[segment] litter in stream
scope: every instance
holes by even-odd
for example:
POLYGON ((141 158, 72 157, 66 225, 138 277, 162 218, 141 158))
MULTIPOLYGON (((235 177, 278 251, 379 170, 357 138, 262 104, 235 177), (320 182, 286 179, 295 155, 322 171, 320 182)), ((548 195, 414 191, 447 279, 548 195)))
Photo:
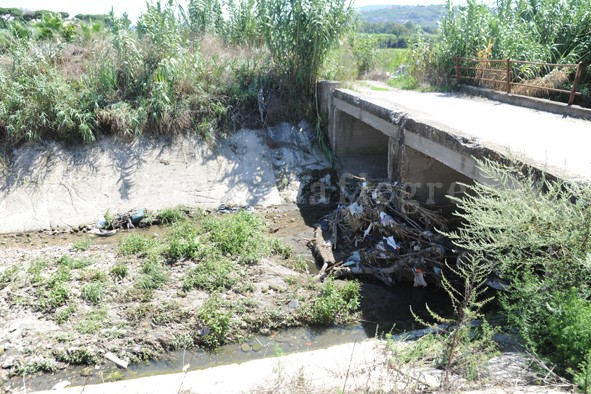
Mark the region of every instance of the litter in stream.
POLYGON ((405 280, 412 281, 415 287, 426 287, 429 282, 439 286, 446 259, 453 254, 448 240, 438 232, 447 230, 447 222, 441 214, 422 205, 412 198, 400 183, 387 180, 369 180, 357 178, 352 192, 347 194, 351 203, 338 206, 336 210, 323 217, 316 228, 312 247, 322 263, 321 278, 329 274, 338 277, 363 275, 373 277, 388 285, 405 280))

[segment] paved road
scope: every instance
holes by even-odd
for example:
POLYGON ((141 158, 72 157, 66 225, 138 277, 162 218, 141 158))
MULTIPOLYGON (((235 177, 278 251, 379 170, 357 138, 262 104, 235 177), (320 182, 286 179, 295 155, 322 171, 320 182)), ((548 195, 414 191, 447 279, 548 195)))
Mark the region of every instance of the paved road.
POLYGON ((352 87, 362 98, 388 108, 396 108, 401 109, 424 122, 443 127, 461 136, 473 138, 475 142, 494 149, 502 153, 512 155, 518 158, 527 157, 529 162, 558 176, 569 178, 585 178, 591 180, 591 122, 584 120, 565 117, 558 115, 471 96, 435 92, 425 93, 397 90, 375 82, 359 82, 352 87))

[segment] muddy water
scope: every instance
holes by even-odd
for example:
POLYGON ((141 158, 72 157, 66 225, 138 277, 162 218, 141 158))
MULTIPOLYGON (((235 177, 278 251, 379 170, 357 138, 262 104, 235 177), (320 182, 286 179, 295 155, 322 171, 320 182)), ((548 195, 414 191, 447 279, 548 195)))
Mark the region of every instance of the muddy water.
MULTIPOLYGON (((389 287, 373 282, 363 282, 361 289, 361 304, 362 318, 358 325, 325 329, 299 328, 271 332, 266 336, 253 336, 244 342, 225 346, 212 353, 201 351, 189 350, 169 353, 158 360, 130 366, 128 370, 119 370, 110 362, 98 368, 75 367, 52 374, 44 374, 26 377, 26 384, 29 389, 37 390, 50 389, 58 383, 67 380, 73 385, 95 384, 109 381, 198 369, 309 350, 380 336, 388 332, 399 333, 418 328, 410 311, 411 306, 415 313, 427 319, 426 304, 432 309, 445 315, 449 313, 449 302, 444 292, 433 287, 423 288, 413 288, 411 284, 404 283, 389 287)), ((312 236, 312 226, 333 207, 321 206, 296 209, 292 206, 269 209, 264 213, 272 236, 279 237, 292 246, 294 253, 312 258, 306 243, 312 236)), ((4 235, 0 237, 2 247, 14 246, 35 248, 50 245, 60 245, 72 243, 89 235, 83 234, 50 234, 40 232, 36 233, 4 235)), ((115 244, 125 232, 121 232, 112 237, 94 239, 95 244, 115 244)), ((143 231, 165 237, 167 229, 154 226, 148 229, 138 229, 132 231, 143 231)), ((13 387, 22 386, 22 376, 11 381, 13 387)), ((312 263, 310 269, 313 275, 316 268, 312 263)))

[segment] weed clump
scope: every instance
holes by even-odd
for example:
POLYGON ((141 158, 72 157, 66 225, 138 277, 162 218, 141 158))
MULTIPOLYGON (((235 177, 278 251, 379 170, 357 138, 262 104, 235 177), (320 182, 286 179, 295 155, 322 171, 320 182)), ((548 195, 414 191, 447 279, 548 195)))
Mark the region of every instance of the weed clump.
POLYGON ((152 256, 142 263, 142 274, 137 279, 135 283, 136 287, 143 290, 153 290, 162 286, 168 279, 167 271, 157 256, 152 256))
POLYGON ((72 256, 64 255, 58 261, 58 265, 64 266, 69 268, 72 269, 81 269, 86 267, 92 264, 92 261, 91 261, 87 259, 77 259, 70 257, 72 256))
POLYGON ((175 208, 167 208, 160 211, 158 213, 156 216, 157 221, 162 224, 167 225, 173 224, 187 219, 187 215, 185 213, 179 206, 175 208))
POLYGON ((175 260, 182 259, 196 259, 202 256, 205 252, 204 248, 199 240, 199 231, 195 224, 187 221, 188 222, 178 222, 173 225, 173 229, 168 239, 167 245, 163 253, 167 257, 175 260))
POLYGON ((118 263, 113 266, 112 266, 110 270, 110 274, 115 278, 117 279, 121 279, 125 278, 128 274, 129 270, 127 264, 123 263, 118 263))
POLYGON ((263 232, 265 225, 264 220, 256 215, 244 210, 235 214, 223 216, 211 217, 207 217, 203 220, 202 225, 204 229, 208 234, 209 239, 214 245, 217 250, 223 255, 234 257, 239 257, 239 260, 244 263, 256 263, 264 254, 268 253, 268 242, 264 239, 263 232))
POLYGON ((218 261, 211 259, 206 259, 198 263, 196 267, 191 269, 185 276, 182 287, 184 291, 189 291, 193 289, 212 291, 231 288, 237 283, 237 278, 234 272, 236 268, 232 262, 226 259, 222 259, 218 261))
POLYGON ((223 345, 227 340, 227 334, 229 330, 231 314, 226 308, 218 294, 212 294, 201 308, 197 315, 197 322, 201 328, 195 335, 195 341, 208 349, 212 349, 223 345))
POLYGON ((344 323, 352 320, 353 315, 358 309, 360 305, 360 300, 359 296, 360 286, 358 281, 346 281, 340 287, 332 279, 328 279, 322 287, 320 293, 316 299, 312 300, 310 305, 303 310, 302 314, 302 318, 311 323, 317 325, 328 325, 336 323, 344 323))
POLYGON ((154 240, 145 235, 137 234, 132 234, 120 240, 117 249, 119 254, 125 256, 136 255, 142 253, 146 253, 156 245, 154 240))
POLYGON ((96 304, 100 302, 103 297, 104 293, 104 288, 103 284, 99 281, 95 281, 85 284, 82 288, 82 297, 91 303, 96 304))

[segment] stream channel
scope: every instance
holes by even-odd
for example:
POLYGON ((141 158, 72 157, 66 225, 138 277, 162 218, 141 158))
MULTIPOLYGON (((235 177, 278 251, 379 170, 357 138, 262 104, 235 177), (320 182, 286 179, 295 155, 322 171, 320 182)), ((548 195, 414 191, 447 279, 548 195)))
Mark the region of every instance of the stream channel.
MULTIPOLYGON (((73 366, 55 373, 37 374, 25 377, 26 391, 47 390, 64 381, 70 382, 70 386, 101 383, 109 381, 208 368, 220 365, 246 362, 251 360, 325 348, 330 346, 383 336, 387 333, 400 334, 423 327, 417 324, 412 316, 411 309, 421 317, 428 319, 426 304, 435 312, 449 316, 450 306, 448 297, 444 291, 432 285, 425 288, 416 288, 410 283, 399 283, 389 287, 374 281, 361 281, 361 318, 357 325, 325 328, 303 327, 280 330, 252 336, 247 342, 224 345, 212 353, 198 349, 171 352, 164 355, 157 360, 131 365, 126 369, 119 369, 112 363, 108 362, 99 367, 87 367, 73 366)), ((312 259, 310 250, 306 245, 313 233, 313 225, 335 206, 298 207, 290 206, 272 208, 276 226, 272 234, 292 246, 294 252, 312 259)), ((49 235, 40 233, 2 235, 0 241, 4 247, 28 244, 32 247, 56 243, 70 243, 82 235, 78 234, 49 235)), ((24 377, 13 377, 9 385, 18 390, 24 389, 24 377)), ((97 238, 96 242, 113 243, 117 242, 118 235, 108 238, 97 238)), ((309 275, 316 275, 318 268, 311 263, 309 275)), ((150 232, 163 230, 151 226, 150 232)), ((269 211, 265 214, 269 222, 269 211)), ((146 231, 141 229, 133 231, 146 231)))

